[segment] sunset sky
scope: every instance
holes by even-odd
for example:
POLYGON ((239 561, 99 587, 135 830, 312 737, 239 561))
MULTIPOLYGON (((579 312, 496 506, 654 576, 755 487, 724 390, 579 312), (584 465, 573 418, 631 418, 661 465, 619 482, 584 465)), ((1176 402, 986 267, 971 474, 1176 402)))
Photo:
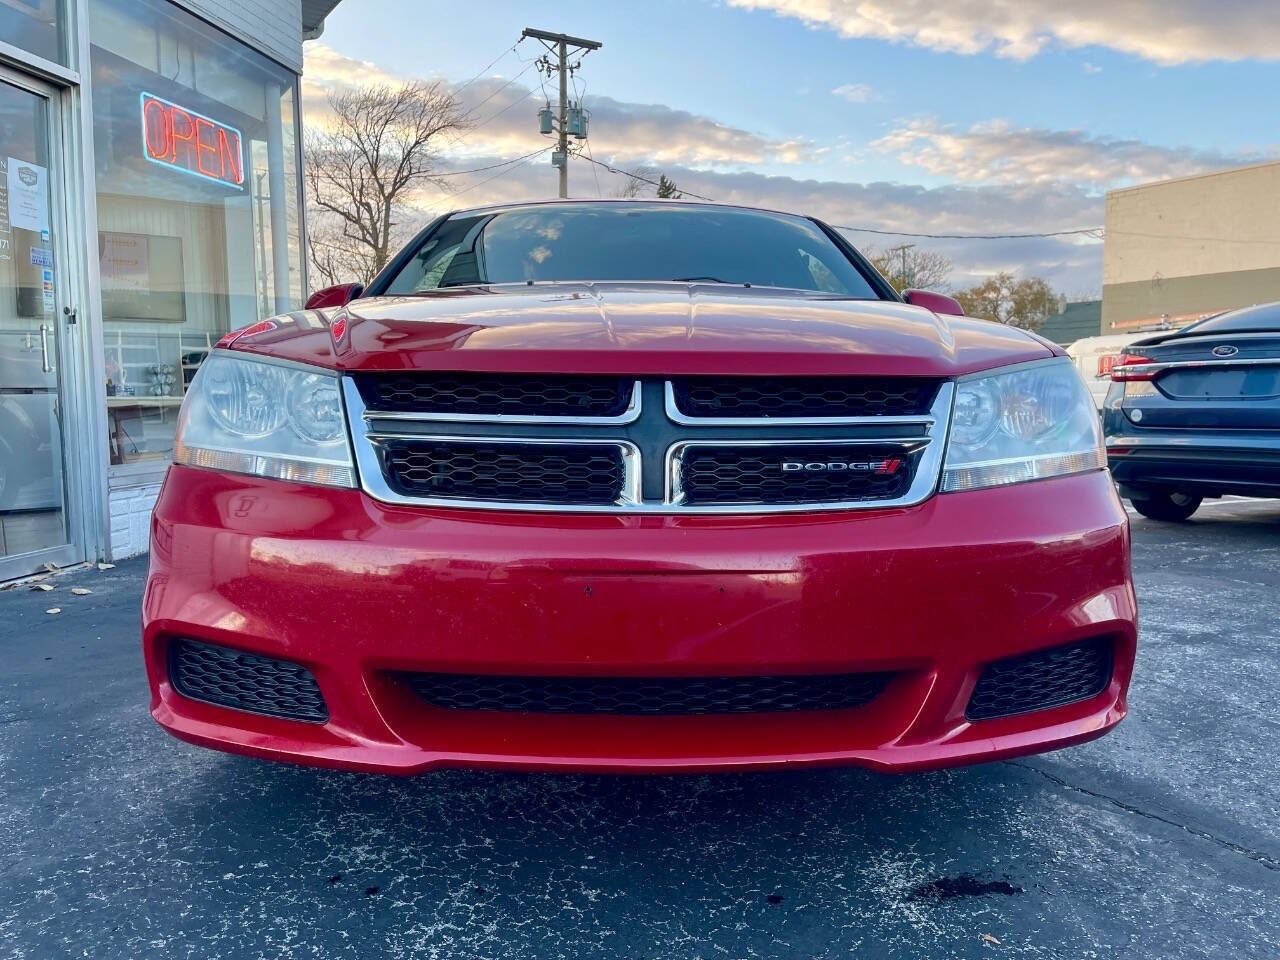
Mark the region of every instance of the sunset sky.
MULTIPOLYGON (((546 98, 533 62, 543 49, 532 40, 516 44, 525 25, 601 40, 576 77, 578 94, 592 114, 589 148, 595 159, 620 168, 662 170, 683 188, 709 197, 810 213, 836 224, 920 233, 1034 233, 1102 226, 1106 189, 1280 157, 1274 98, 1280 87, 1280 20, 1263 1, 1130 0, 952 0, 744 0, 629 3, 593 2, 444 4, 411 0, 345 0, 328 19, 324 36, 307 44, 303 104, 312 120, 321 116, 325 91, 354 83, 438 78, 453 86, 478 125, 441 156, 442 169, 456 172, 510 160, 550 145, 537 131, 535 114, 546 98)), ((859 247, 915 242, 942 250, 956 262, 955 286, 1003 269, 1044 276, 1066 294, 1097 294, 1101 286, 1101 242, 1090 237, 944 241, 849 233, 859 247)), ((428 192, 420 212, 555 195, 556 178, 547 153, 522 162, 450 179, 451 189, 428 192)), ((569 171, 572 196, 615 196, 625 180, 575 158, 569 171)))

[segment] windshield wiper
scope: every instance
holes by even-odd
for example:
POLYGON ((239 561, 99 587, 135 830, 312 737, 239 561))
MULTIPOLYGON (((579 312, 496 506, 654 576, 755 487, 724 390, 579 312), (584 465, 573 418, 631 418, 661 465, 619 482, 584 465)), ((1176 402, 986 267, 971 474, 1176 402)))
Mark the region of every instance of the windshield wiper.
POLYGON ((671 278, 671 282, 707 282, 728 285, 738 285, 750 287, 750 283, 735 281, 728 281, 714 276, 704 275, 692 276, 671 278))

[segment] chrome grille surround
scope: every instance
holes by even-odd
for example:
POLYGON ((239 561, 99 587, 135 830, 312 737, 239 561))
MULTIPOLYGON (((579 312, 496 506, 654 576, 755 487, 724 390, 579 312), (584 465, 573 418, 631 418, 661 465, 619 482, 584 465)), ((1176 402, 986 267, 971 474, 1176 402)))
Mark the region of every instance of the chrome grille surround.
POLYGON ((664 386, 664 403, 666 414, 673 422, 685 425, 724 426, 792 426, 820 424, 827 425, 854 425, 872 422, 879 424, 914 424, 922 421, 921 414, 813 417, 795 416, 712 416, 688 414, 680 408, 675 382, 668 380, 664 386))
MULTIPOLYGON (((895 438, 868 440, 819 439, 789 440, 781 438, 766 440, 684 440, 672 445, 667 451, 666 486, 666 503, 687 510, 696 508, 688 500, 686 460, 699 449, 739 450, 749 453, 775 448, 784 449, 811 447, 825 452, 834 448, 847 449, 852 456, 862 456, 858 451, 880 449, 892 446, 900 447, 904 458, 915 460, 918 454, 928 449, 931 444, 928 438, 895 438)), ((829 503, 811 500, 784 504, 790 506, 802 506, 808 509, 852 508, 860 503, 877 506, 901 505, 899 497, 875 499, 862 498, 836 501, 829 503)), ((767 507, 781 508, 783 503, 769 504, 758 500, 744 499, 720 506, 731 506, 740 511, 744 508, 767 507)))
MULTIPOLYGON (((494 446, 507 445, 537 447, 596 447, 616 449, 621 459, 622 475, 619 494, 612 504, 599 507, 607 510, 639 503, 639 452, 633 444, 623 441, 600 439, 513 438, 500 436, 467 437, 423 434, 403 435, 370 433, 364 435, 374 448, 387 441, 421 441, 449 445, 473 445, 494 446)), ((446 506, 474 507, 500 503, 507 509, 520 509, 520 501, 499 500, 491 501, 468 497, 445 497, 422 494, 395 494, 403 499, 397 502, 418 502, 446 506)), ((579 510, 591 505, 565 504, 547 501, 544 506, 548 509, 553 508, 579 510)), ((386 482, 385 472, 380 461, 376 473, 386 482)))
POLYGON ((642 381, 636 381, 628 423, 615 418, 566 418, 497 414, 461 421, 448 416, 400 412, 396 415, 367 409, 351 376, 344 376, 342 386, 362 490, 378 501, 399 505, 511 511, 625 514, 707 514, 738 515, 902 508, 919 504, 934 494, 938 486, 955 388, 951 381, 942 382, 927 414, 898 417, 893 416, 733 419, 724 424, 719 419, 676 417, 673 406, 663 410, 662 398, 673 396, 670 382, 652 377, 642 384, 653 388, 652 403, 641 417, 642 381), (383 471, 376 444, 392 439, 495 443, 607 444, 622 451, 626 476, 623 492, 616 502, 607 505, 461 499, 402 494, 393 489, 383 471), (899 445, 913 457, 914 470, 904 495, 889 499, 824 502, 684 504, 678 478, 679 460, 684 451, 700 444, 766 448, 808 444, 846 447, 899 445), (674 439, 645 454, 632 434, 650 420, 658 420, 674 439), (644 477, 647 462, 660 464, 663 481, 646 497, 644 477), (751 428, 751 435, 717 436, 729 428, 751 428))
POLYGON ((641 381, 635 380, 632 384, 626 407, 620 414, 610 416, 570 415, 532 415, 501 413, 471 413, 388 410, 368 411, 368 417, 380 420, 396 420, 493 424, 559 424, 624 425, 635 421, 641 416, 641 381))

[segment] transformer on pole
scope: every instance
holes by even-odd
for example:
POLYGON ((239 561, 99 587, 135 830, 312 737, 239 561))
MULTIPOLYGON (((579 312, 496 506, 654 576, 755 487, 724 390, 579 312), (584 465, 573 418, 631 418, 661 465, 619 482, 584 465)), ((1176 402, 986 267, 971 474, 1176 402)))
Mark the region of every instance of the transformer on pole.
POLYGON ((601 42, 526 27, 521 38, 529 37, 540 41, 556 59, 544 55, 539 62, 539 68, 549 73, 558 72, 559 86, 559 102, 554 112, 549 104, 538 113, 539 131, 544 135, 558 134, 558 144, 552 155, 552 163, 559 168, 559 197, 568 197, 568 137, 580 140, 587 138, 589 116, 579 103, 571 106, 568 99, 568 75, 580 67, 581 60, 574 64, 569 63, 570 51, 584 54, 601 48, 601 42))

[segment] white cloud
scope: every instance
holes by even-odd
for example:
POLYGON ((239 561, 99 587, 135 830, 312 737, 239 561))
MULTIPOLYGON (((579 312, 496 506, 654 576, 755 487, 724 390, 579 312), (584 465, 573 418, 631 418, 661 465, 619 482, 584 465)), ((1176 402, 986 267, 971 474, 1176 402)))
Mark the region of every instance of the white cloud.
MULTIPOLYGON (((591 145, 595 158, 623 169, 658 167, 686 190, 720 200, 811 214, 833 224, 923 233, 1024 233, 1101 225, 1104 209, 1096 186, 1121 178, 1172 175, 1201 163, 1218 166, 1231 158, 1191 154, 1133 142, 1091 138, 1079 133, 1016 129, 994 122, 958 132, 928 120, 904 125, 877 141, 875 149, 901 155, 904 162, 957 182, 946 186, 808 180, 753 172, 752 168, 823 157, 833 146, 775 139, 671 107, 588 96, 593 115, 591 145)), ((1101 244, 1077 239, 1045 238, 1008 241, 911 240, 944 252, 956 262, 955 286, 963 286, 1001 269, 1046 276, 1059 290, 1095 290, 1101 283, 1101 244)), ((536 133, 535 116, 542 90, 500 78, 481 78, 460 91, 464 105, 474 107, 482 125, 441 152, 442 171, 461 171, 513 159, 549 144, 536 133)), ((557 178, 546 154, 525 162, 448 180, 449 190, 428 190, 418 199, 420 221, 444 210, 554 196, 557 178)), ((325 91, 356 83, 399 83, 406 79, 344 56, 318 43, 309 43, 303 86, 307 124, 323 118, 325 91)), ((626 179, 574 158, 570 172, 570 194, 582 197, 617 195, 626 179)), ((898 238, 852 232, 851 239, 860 247, 900 242, 898 238)))
POLYGON ((932 0, 728 0, 734 6, 769 11, 853 38, 874 38, 915 44, 930 49, 971 55, 990 51, 1001 57, 1025 60, 1054 45, 1071 48, 1098 46, 1133 54, 1164 65, 1213 60, 1280 59, 1280 23, 1271 0, 1078 0, 951 0, 943 4, 932 0))
POLYGON ((1016 184, 1067 183, 1103 189, 1126 183, 1177 177, 1244 163, 1259 157, 1240 157, 1207 150, 1158 146, 1140 141, 1090 136, 1081 131, 1015 128, 1003 121, 989 121, 961 130, 928 119, 909 122, 873 142, 872 146, 908 165, 920 168, 933 175, 965 183, 1016 184))
MULTIPOLYGON (((606 96, 588 95, 584 101, 591 113, 591 145, 596 153, 624 153, 642 163, 660 165, 680 164, 729 167, 800 162, 808 157, 812 146, 804 141, 775 139, 724 124, 706 116, 657 104, 645 104, 621 101, 606 96)), ((477 125, 458 145, 459 151, 471 156, 518 156, 552 143, 537 133, 536 112, 542 104, 542 90, 518 81, 489 76, 459 87, 458 98, 464 108, 473 111, 477 125)), ((306 57, 302 87, 308 122, 323 122, 327 92, 358 84, 398 84, 410 79, 383 71, 371 64, 345 56, 320 42, 310 42, 305 47, 306 57)))
POLYGON ((1082 65, 1083 71, 1087 74, 1098 74, 1103 72, 1103 68, 1095 64, 1086 61, 1082 65))
POLYGON ((879 94, 869 85, 862 83, 845 83, 832 90, 832 94, 853 103, 866 103, 880 99, 879 94))
MULTIPOLYGON (((812 215, 833 225, 907 231, 911 233, 1025 233, 1100 226, 1103 219, 1103 199, 1080 188, 1062 184, 923 187, 919 185, 808 180, 749 172, 666 166, 663 171, 683 189, 722 201, 812 215)), ((908 241, 945 253, 956 264, 952 285, 963 288, 1001 270, 1046 277, 1058 289, 1076 292, 1101 288, 1101 244, 1088 238, 1045 238, 998 241, 955 241, 914 238, 908 241)), ((556 175, 545 156, 514 167, 486 184, 468 187, 490 174, 458 179, 458 193, 432 195, 423 206, 421 221, 438 212, 496 203, 546 199, 555 195, 556 175)), ((625 180, 576 158, 570 164, 570 196, 584 198, 616 196, 625 180)), ((902 237, 851 231, 848 238, 859 248, 904 242, 902 237)), ((607 156, 597 152, 596 157, 624 169, 634 169, 640 160, 624 156, 607 156)))

